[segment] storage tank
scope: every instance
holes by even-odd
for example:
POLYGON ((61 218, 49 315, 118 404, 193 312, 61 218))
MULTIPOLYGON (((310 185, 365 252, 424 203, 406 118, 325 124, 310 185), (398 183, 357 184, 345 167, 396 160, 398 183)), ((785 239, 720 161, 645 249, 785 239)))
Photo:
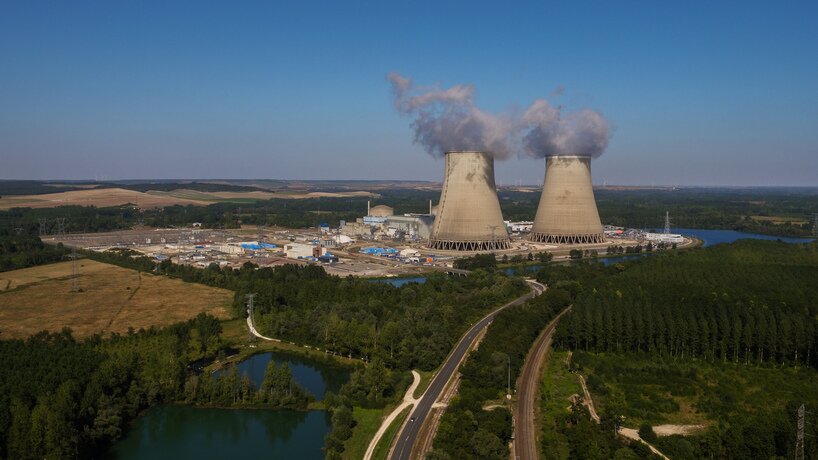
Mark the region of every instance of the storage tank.
POLYGON ((604 235, 594 196, 591 175, 591 157, 583 155, 555 155, 546 157, 546 172, 541 197, 529 239, 534 242, 566 244, 589 243, 604 243, 604 235))
POLYGON ((462 251, 492 251, 510 248, 510 239, 505 227, 496 191, 493 157, 487 153, 476 151, 450 151, 445 154, 445 173, 443 186, 429 243, 430 248, 439 250, 462 251))

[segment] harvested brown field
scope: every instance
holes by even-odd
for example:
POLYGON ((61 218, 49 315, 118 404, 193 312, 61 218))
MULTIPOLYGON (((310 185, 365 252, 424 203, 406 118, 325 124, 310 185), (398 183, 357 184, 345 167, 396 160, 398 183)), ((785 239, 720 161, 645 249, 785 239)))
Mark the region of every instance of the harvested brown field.
POLYGON ((45 208, 70 205, 106 207, 122 205, 132 203, 141 208, 152 208, 176 205, 201 204, 204 202, 168 196, 156 196, 152 194, 118 188, 106 188, 102 189, 93 189, 34 195, 9 195, 0 197, 0 209, 4 210, 16 207, 45 208))
POLYGON ((97 333, 126 332, 130 326, 135 329, 168 325, 191 318, 203 311, 227 319, 234 292, 161 276, 152 275, 89 260, 80 260, 79 292, 72 292, 71 261, 0 273, 0 332, 3 338, 23 338, 43 330, 56 331, 69 326, 77 337, 85 337, 97 333))
POLYGON ((177 205, 207 205, 214 202, 256 200, 266 200, 274 198, 287 199, 297 199, 327 197, 332 198, 364 197, 377 195, 363 191, 339 192, 287 192, 277 193, 261 191, 237 192, 224 191, 218 192, 204 192, 186 189, 180 189, 168 191, 152 191, 142 192, 118 188, 104 188, 100 189, 88 189, 36 195, 8 195, 0 197, 0 211, 18 207, 43 208, 71 205, 105 207, 122 205, 131 203, 142 209, 154 208, 177 205))

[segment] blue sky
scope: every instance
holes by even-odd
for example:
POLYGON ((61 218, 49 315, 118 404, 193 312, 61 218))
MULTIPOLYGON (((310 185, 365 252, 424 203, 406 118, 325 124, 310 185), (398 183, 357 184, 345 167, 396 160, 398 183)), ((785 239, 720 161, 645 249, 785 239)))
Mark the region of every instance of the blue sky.
MULTIPOLYGON (((385 75, 396 70, 422 84, 475 84, 478 105, 489 111, 518 110, 564 86, 565 93, 552 101, 573 109, 590 108, 600 111, 616 126, 607 151, 594 164, 594 181, 614 184, 731 185, 818 185, 818 2, 467 2, 445 5, 440 2, 85 2, 3 1, 0 7, 0 179, 166 178, 393 179, 441 180, 443 164, 413 143, 410 120, 394 112, 385 75)), ((498 183, 541 183, 545 161, 516 157, 496 164, 498 183)))

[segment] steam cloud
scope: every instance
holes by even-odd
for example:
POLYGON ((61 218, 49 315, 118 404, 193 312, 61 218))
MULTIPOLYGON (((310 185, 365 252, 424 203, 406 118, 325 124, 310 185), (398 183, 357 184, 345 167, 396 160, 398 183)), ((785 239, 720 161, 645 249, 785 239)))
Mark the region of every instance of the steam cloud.
POLYGON ((452 150, 477 150, 491 153, 496 159, 505 159, 516 153, 524 153, 536 158, 555 155, 588 155, 596 157, 602 154, 607 146, 610 130, 608 122, 600 113, 587 109, 565 114, 560 107, 551 106, 545 99, 537 99, 520 115, 505 113, 493 114, 482 111, 474 103, 474 87, 470 85, 456 85, 445 90, 438 86, 422 88, 416 87, 410 79, 393 72, 386 77, 391 83, 395 108, 400 113, 414 118, 412 125, 415 133, 415 142, 422 145, 430 155, 439 157, 452 150))
POLYGON ((457 85, 447 89, 436 87, 423 89, 418 93, 411 80, 393 72, 387 76, 392 86, 395 107, 401 114, 414 116, 415 142, 421 144, 432 156, 442 156, 447 150, 478 150, 492 153, 496 158, 504 159, 512 154, 510 142, 514 128, 514 121, 510 116, 489 114, 476 107, 473 101, 474 87, 470 85, 457 85))
POLYGON ((589 109, 585 109, 562 116, 560 108, 551 105, 545 100, 539 99, 534 101, 521 117, 522 136, 522 145, 525 152, 530 155, 537 158, 557 155, 587 155, 595 158, 602 154, 606 148, 608 143, 610 130, 607 120, 598 112, 589 109))

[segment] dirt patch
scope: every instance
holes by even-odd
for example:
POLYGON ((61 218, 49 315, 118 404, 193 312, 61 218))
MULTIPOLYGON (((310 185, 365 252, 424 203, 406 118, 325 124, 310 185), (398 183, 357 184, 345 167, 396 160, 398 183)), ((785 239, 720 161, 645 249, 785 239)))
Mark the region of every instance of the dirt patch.
POLYGON ((69 326, 79 338, 97 333, 126 332, 130 326, 135 329, 167 325, 188 319, 203 311, 225 319, 234 294, 230 291, 149 274, 88 260, 81 260, 78 283, 83 292, 72 292, 71 262, 66 262, 0 273, 0 287, 9 286, 0 295, 0 332, 3 338, 23 338, 43 330, 57 331, 69 326))
POLYGON ((661 425, 653 426, 653 429, 657 436, 663 436, 680 435, 687 436, 701 433, 706 429, 705 425, 698 424, 696 425, 661 425))

